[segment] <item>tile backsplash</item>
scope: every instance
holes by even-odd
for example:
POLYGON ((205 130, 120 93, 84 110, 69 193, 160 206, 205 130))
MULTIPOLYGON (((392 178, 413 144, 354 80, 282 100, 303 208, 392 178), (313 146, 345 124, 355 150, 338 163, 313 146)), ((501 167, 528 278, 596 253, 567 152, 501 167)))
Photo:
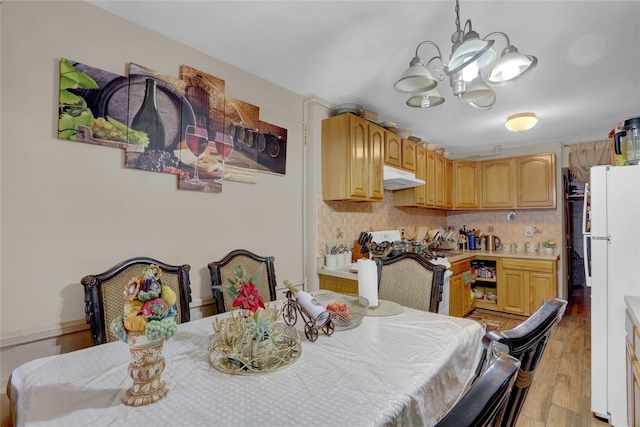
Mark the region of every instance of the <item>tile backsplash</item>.
POLYGON ((447 216, 445 211, 416 208, 398 208, 393 206, 393 197, 391 191, 385 191, 384 201, 375 203, 367 202, 323 202, 322 195, 318 196, 318 249, 325 248, 329 244, 337 245, 341 244, 352 245, 362 231, 376 231, 405 228, 407 238, 415 238, 420 227, 436 228, 441 227, 445 228, 447 224, 447 216))
POLYGON ((510 222, 506 217, 510 210, 505 210, 470 212, 449 212, 447 218, 448 224, 460 229, 464 226, 468 229, 480 230, 481 234, 493 234, 500 238, 501 244, 540 243, 549 239, 555 239, 559 247, 562 242, 562 214, 560 209, 553 210, 517 210, 518 218, 510 222), (528 238, 525 234, 527 227, 531 228, 533 235, 528 238), (489 231, 491 226, 493 230, 489 231))
POLYGON ((322 256, 319 249, 338 244, 352 245, 361 231, 375 231, 405 228, 406 238, 415 238, 420 227, 437 228, 452 225, 457 231, 464 226, 468 229, 477 229, 483 234, 493 234, 500 238, 502 244, 542 242, 549 239, 555 239, 560 247, 562 240, 562 212, 560 208, 549 210, 517 210, 518 216, 513 222, 506 219, 510 210, 482 211, 444 211, 419 208, 398 208, 393 206, 393 193, 386 190, 384 201, 376 203, 364 202, 323 202, 322 195, 318 196, 318 256, 322 256), (530 237, 525 236, 526 227, 531 227, 534 234, 530 237))

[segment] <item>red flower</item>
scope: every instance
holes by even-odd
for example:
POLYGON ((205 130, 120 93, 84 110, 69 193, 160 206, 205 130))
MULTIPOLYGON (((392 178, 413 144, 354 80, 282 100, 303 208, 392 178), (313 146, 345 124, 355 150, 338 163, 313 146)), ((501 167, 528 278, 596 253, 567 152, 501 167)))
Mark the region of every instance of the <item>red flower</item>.
POLYGON ((247 282, 241 286, 240 294, 233 300, 232 307, 242 307, 243 309, 247 309, 255 313, 259 308, 265 308, 263 297, 259 293, 252 282, 247 282))

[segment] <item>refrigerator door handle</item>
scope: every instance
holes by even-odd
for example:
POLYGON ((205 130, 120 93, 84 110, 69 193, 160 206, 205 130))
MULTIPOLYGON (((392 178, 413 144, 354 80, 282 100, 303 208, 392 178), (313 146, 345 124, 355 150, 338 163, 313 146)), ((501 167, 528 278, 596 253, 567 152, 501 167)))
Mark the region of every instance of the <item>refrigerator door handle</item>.
POLYGON ((589 237, 593 240, 602 240, 609 241, 610 239, 610 237, 608 236, 591 236, 589 237))

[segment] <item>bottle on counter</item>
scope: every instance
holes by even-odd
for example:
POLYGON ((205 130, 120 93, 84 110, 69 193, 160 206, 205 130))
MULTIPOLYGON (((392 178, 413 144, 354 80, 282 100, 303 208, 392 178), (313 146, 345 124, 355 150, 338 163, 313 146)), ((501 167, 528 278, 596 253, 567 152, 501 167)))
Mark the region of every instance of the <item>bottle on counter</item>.
POLYGON ((468 240, 469 250, 475 250, 476 248, 476 238, 475 233, 471 232, 470 232, 468 236, 468 240))

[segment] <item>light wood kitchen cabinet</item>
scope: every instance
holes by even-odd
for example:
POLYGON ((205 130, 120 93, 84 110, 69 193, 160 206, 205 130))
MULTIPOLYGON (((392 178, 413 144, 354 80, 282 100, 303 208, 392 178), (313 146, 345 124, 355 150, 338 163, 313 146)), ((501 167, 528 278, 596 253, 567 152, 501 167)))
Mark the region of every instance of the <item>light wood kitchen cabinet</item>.
MULTIPOLYGON (((394 207, 406 206, 425 207, 426 203, 425 194, 426 196, 426 184, 415 187, 394 191, 393 198, 394 207)), ((427 151, 424 147, 417 145, 416 148, 416 169, 415 174, 418 179, 426 180, 426 159, 427 151)))
POLYGON ((358 295, 358 283, 357 279, 355 280, 346 279, 344 278, 320 274, 319 277, 319 288, 323 290, 327 290, 335 292, 342 293, 353 294, 358 295))
POLYGON ((517 207, 556 208, 556 178, 555 153, 547 153, 538 155, 515 157, 517 176, 517 207))
POLYGON ((416 172, 417 163, 416 152, 417 144, 409 140, 402 139, 399 135, 387 130, 384 130, 385 153, 384 158, 384 164, 406 170, 412 172, 416 172))
POLYGON ((425 180, 427 184, 409 189, 398 190, 394 191, 394 206, 411 206, 444 209, 453 207, 453 162, 421 146, 416 144, 416 169, 415 173, 417 178, 425 180))
POLYGON ((434 207, 435 203, 436 195, 435 196, 436 188, 435 183, 436 179, 435 174, 436 174, 435 163, 435 154, 433 151, 427 150, 426 157, 426 205, 429 207, 434 207))
POLYGON ((402 153, 402 161, 401 165, 403 170, 404 169, 415 173, 417 165, 416 150, 418 146, 413 142, 409 140, 401 139, 402 153))
POLYGON ((476 209, 480 208, 479 188, 480 182, 480 169, 479 162, 475 161, 453 161, 454 183, 454 209, 476 209))
POLYGON ((521 259, 510 259, 502 259, 499 263, 497 288, 498 310, 527 316, 533 314, 541 305, 543 301, 556 296, 556 261, 521 259))
POLYGON ((454 205, 454 197, 453 199, 454 191, 454 180, 453 161, 445 158, 445 173, 444 171, 445 179, 445 209, 453 209, 454 205))
POLYGON ((626 337, 626 360, 627 412, 627 421, 629 426, 634 427, 640 427, 640 362, 639 358, 640 354, 640 325, 635 320, 627 308, 625 321, 626 337))
POLYGON ((452 263, 451 268, 452 275, 450 279, 449 292, 449 316, 463 317, 475 308, 475 302, 471 295, 471 283, 464 284, 464 273, 470 270, 470 259, 468 259, 452 263))
POLYGON ((382 201, 384 196, 383 179, 384 145, 384 129, 374 125, 363 119, 349 113, 345 113, 323 120, 322 125, 322 182, 323 200, 382 201))
POLYGON ((436 154, 434 161, 435 170, 434 185, 435 189, 434 206, 438 208, 445 208, 445 193, 446 189, 445 184, 445 158, 436 154))
POLYGON ((488 160, 475 162, 463 161, 454 161, 454 209, 502 209, 525 208, 556 208, 555 152, 536 155, 531 155, 509 158, 488 160))
POLYGON ((510 158, 491 160, 481 162, 481 183, 482 193, 481 197, 482 203, 482 208, 514 208, 514 202, 515 179, 514 172, 514 159, 510 158))
POLYGON ((384 131, 385 147, 385 157, 384 164, 395 167, 400 168, 402 167, 402 140, 400 136, 390 131, 384 131))

